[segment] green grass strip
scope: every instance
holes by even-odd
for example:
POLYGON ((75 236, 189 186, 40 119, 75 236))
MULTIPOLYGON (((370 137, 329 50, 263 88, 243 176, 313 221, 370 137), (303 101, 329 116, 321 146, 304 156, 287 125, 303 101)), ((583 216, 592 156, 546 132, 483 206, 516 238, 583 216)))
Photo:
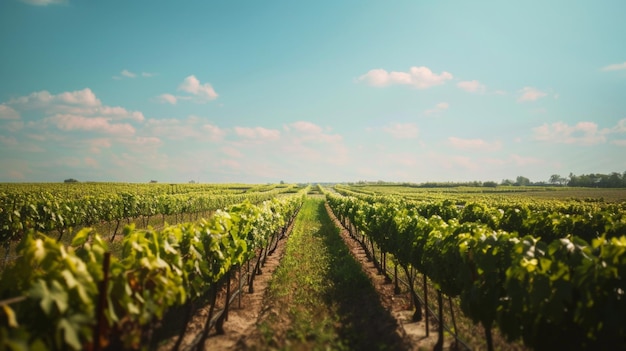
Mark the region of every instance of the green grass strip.
POLYGON ((296 220, 293 231, 288 240, 285 254, 270 283, 269 296, 275 313, 259 326, 268 349, 303 350, 371 350, 402 349, 400 338, 394 334, 395 322, 381 306, 377 295, 371 283, 349 252, 339 235, 338 229, 333 223, 326 212, 323 199, 307 199, 296 220))

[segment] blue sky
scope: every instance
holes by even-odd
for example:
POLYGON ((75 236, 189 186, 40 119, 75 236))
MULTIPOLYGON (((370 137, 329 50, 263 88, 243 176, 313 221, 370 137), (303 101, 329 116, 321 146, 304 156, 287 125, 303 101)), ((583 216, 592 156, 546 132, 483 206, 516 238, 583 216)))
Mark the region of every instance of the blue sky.
POLYGON ((73 177, 82 181, 243 182, 249 183, 377 180, 421 182, 513 179, 521 174, 535 181, 547 180, 553 174, 626 172, 626 1, 315 1, 170 1, 2 0, 0 10, 0 182, 54 182, 73 177))

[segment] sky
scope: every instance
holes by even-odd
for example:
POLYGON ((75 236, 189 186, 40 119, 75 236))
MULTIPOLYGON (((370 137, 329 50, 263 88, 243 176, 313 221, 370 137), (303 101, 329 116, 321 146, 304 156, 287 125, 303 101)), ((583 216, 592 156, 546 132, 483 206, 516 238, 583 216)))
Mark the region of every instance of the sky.
POLYGON ((72 177, 80 181, 241 183, 387 181, 401 182, 498 181, 524 176, 533 181, 547 181, 551 175, 625 172, 626 164, 626 2, 622 0, 568 1, 382 1, 348 0, 288 1, 0 0, 0 182, 59 182, 72 177))

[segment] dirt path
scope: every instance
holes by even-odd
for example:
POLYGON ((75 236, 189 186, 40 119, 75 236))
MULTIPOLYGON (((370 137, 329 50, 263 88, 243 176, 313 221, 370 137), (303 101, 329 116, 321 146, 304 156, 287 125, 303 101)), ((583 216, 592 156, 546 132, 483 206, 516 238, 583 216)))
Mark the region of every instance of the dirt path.
MULTIPOLYGON (((205 350, 234 350, 241 349, 237 345, 240 341, 256 329, 257 320, 261 312, 267 287, 272 276, 279 264, 280 260, 284 253, 286 241, 293 227, 293 223, 291 224, 282 240, 280 240, 273 254, 267 256, 264 266, 261 268, 262 274, 256 276, 254 280, 254 293, 249 293, 246 286, 244 292, 241 296, 241 308, 239 308, 238 298, 235 299, 229 309, 228 319, 223 326, 225 333, 220 335, 216 334, 214 327, 202 348, 205 350)), ((209 308, 206 306, 197 311, 188 324, 186 328, 186 332, 181 345, 180 350, 188 351, 190 346, 202 330, 207 317, 209 308)), ((159 351, 168 351, 172 349, 175 340, 171 339, 158 347, 159 351)))
MULTIPOLYGON (((350 252, 361 265, 364 271, 370 279, 377 292, 380 297, 380 301, 386 310, 390 312, 397 322, 399 326, 398 333, 409 340, 411 345, 411 350, 432 350, 436 343, 438 338, 437 327, 437 321, 433 318, 429 319, 429 336, 426 336, 425 321, 415 322, 410 321, 414 310, 411 304, 411 300, 409 292, 404 288, 402 294, 395 294, 394 289, 395 287, 393 283, 386 280, 384 275, 380 274, 372 261, 368 259, 366 252, 358 242, 350 237, 349 233, 331 211, 330 207, 326 203, 326 209, 329 215, 335 224, 340 230, 340 234, 350 252)), ((449 337, 444 343, 444 349, 450 349, 449 337)))
MULTIPOLYGON (((274 253, 268 257, 265 264, 262 268, 262 274, 255 277, 254 293, 250 293, 246 292, 242 297, 241 308, 238 308, 236 303, 230 310, 228 320, 224 324, 224 328, 225 334, 219 335, 213 334, 206 340, 204 350, 237 350, 242 348, 243 340, 252 333, 256 328, 257 322, 264 305, 264 297, 269 283, 283 256, 288 235, 280 241, 274 253)), ((293 229, 293 225, 289 229, 288 234, 293 229)))

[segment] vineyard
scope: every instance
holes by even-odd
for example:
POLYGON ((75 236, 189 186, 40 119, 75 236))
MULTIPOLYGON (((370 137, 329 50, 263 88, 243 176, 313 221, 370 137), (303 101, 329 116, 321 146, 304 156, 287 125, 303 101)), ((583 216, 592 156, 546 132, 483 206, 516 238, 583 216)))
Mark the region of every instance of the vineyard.
MULTIPOLYGON (((366 246, 381 270, 385 270, 389 256, 406 273, 416 307, 414 321, 422 320, 421 300, 414 288, 418 272, 435 285, 439 309, 439 320, 443 320, 442 314, 444 295, 459 299, 461 308, 467 316, 484 327, 487 349, 492 350, 492 329, 496 327, 510 340, 521 340, 535 350, 570 349, 626 349, 626 308, 624 275, 626 271, 626 209, 624 203, 612 203, 569 201, 522 201, 518 198, 497 200, 493 198, 476 201, 458 200, 452 197, 436 193, 435 199, 413 200, 406 196, 382 195, 337 186, 339 194, 327 193, 328 203, 354 237, 366 246)), ((440 322, 440 340, 437 346, 442 346, 443 326, 440 322)))
MULTIPOLYGON (((304 249, 295 260, 287 257, 277 275, 300 273, 296 286, 310 286, 312 294, 322 294, 305 271, 305 256, 314 261, 329 260, 320 276, 348 280, 342 291, 358 288, 361 293, 365 283, 345 276, 352 264, 342 259, 350 253, 334 248, 332 258, 311 245, 326 245, 302 235, 321 218, 304 217, 292 239, 287 233, 305 202, 306 216, 313 216, 317 204, 307 199, 307 193, 318 192, 345 229, 399 294, 407 288, 413 308, 412 322, 425 321, 427 336, 430 319, 438 320, 436 349, 444 349, 444 335, 452 335, 458 349, 494 349, 494 338, 515 342, 535 350, 570 349, 626 349, 626 213, 626 203, 619 192, 572 194, 560 189, 538 194, 515 191, 446 190, 428 191, 401 186, 373 186, 339 185, 329 188, 290 185, 118 184, 0 184, 0 240, 4 254, 0 288, 0 350, 63 349, 82 350, 153 349, 166 338, 170 349, 201 349, 212 330, 222 334, 233 299, 254 291, 255 278, 281 242, 295 243, 286 250, 304 249), (465 340, 456 324, 462 317, 483 327, 484 335, 478 342, 465 340), (208 306, 200 329, 189 339, 188 327, 200 308, 208 306)), ((372 345, 377 342, 347 331, 347 342, 332 334, 338 345, 372 345)), ((331 313, 319 328, 326 329, 349 322, 331 313)), ((314 295, 302 299, 313 308, 334 297, 317 300, 314 295)), ((320 238, 335 236, 325 223, 320 238)), ((327 245, 340 246, 337 240, 326 239, 327 245)), ((273 340, 273 333, 266 334, 266 339, 273 340)))
MULTIPOLYGON (((98 186, 96 195, 79 196, 83 188, 64 196, 41 193, 36 189, 9 193, 3 197, 2 218, 3 242, 7 248, 12 241, 20 239, 16 249, 17 258, 5 266, 0 283, 1 315, 2 320, 0 349, 19 350, 42 349, 137 349, 150 344, 153 335, 159 331, 155 323, 166 318, 169 312, 183 307, 189 319, 195 305, 208 302, 213 307, 223 286, 230 287, 231 276, 237 274, 240 286, 245 285, 252 291, 256 272, 280 240, 299 209, 307 187, 278 198, 280 187, 247 193, 216 193, 217 188, 162 195, 149 188, 140 189, 141 193, 106 194, 107 186, 98 186), (106 221, 136 220, 142 216, 174 214, 181 217, 208 210, 215 210, 211 215, 197 221, 165 226, 158 230, 150 228, 139 230, 132 224, 124 227, 120 252, 112 256, 106 239, 92 229, 85 228, 75 233, 68 246, 48 235, 53 229, 62 233, 73 225, 90 225, 95 221, 91 215, 109 208, 115 217, 100 217, 106 221), (242 283, 242 267, 246 267, 246 277, 242 283)), ((225 303, 220 318, 214 321, 212 309, 196 344, 200 344, 208 335, 210 328, 220 329, 227 314, 228 303, 225 303)))

